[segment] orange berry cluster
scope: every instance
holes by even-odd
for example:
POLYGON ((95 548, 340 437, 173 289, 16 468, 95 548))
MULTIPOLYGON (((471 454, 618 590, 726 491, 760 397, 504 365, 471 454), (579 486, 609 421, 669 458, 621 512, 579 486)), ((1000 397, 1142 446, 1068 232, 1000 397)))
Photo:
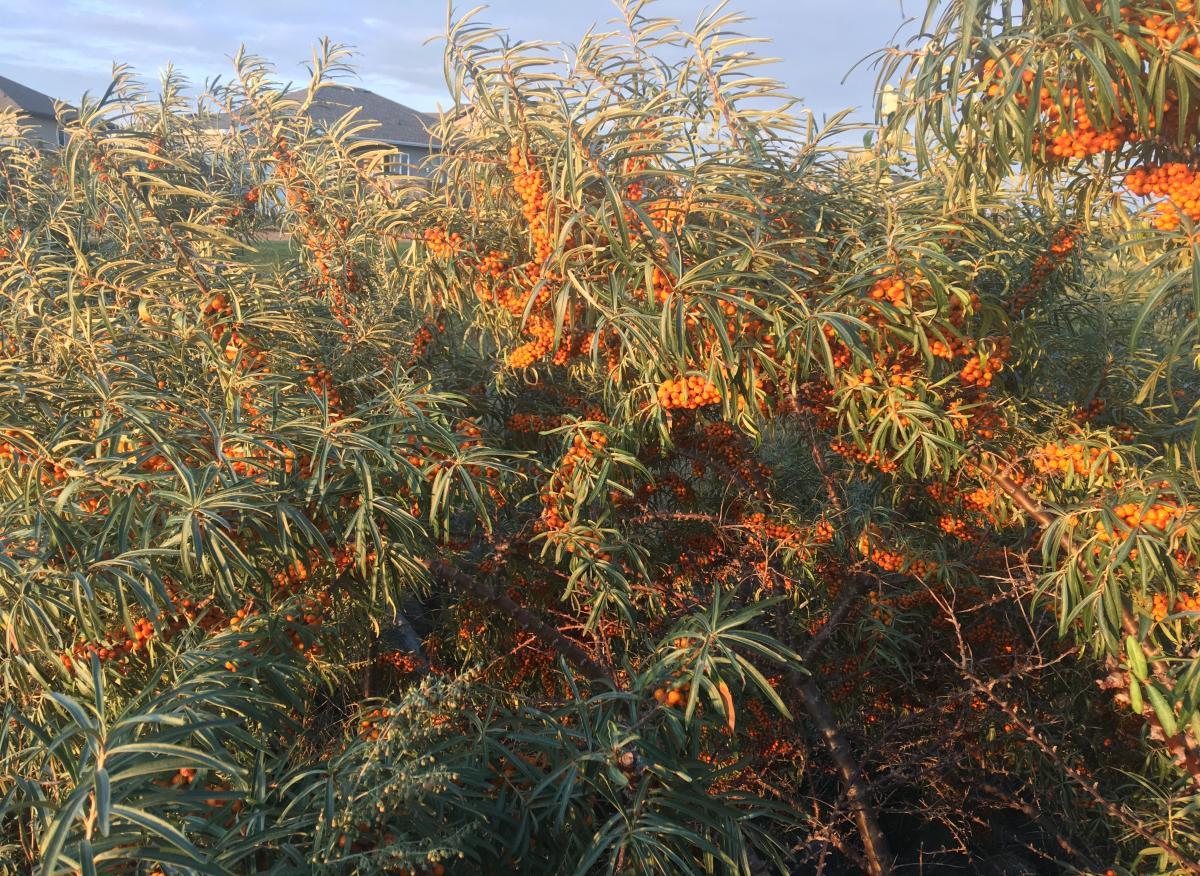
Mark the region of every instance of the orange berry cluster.
MULTIPOLYGON (((301 605, 301 613, 286 613, 284 618, 288 623, 301 624, 314 628, 319 628, 325 624, 327 610, 331 607, 332 596, 326 588, 311 596, 305 597, 301 605)), ((289 629, 288 634, 293 646, 310 660, 316 658, 323 651, 318 643, 306 644, 298 629, 289 629)))
POLYGON ((1067 255, 1075 249, 1076 245, 1076 240, 1074 235, 1068 228, 1061 228, 1056 233, 1049 247, 1049 253, 1054 256, 1063 257, 1067 255))
MULTIPOLYGON (((989 488, 979 487, 962 494, 955 485, 939 482, 935 482, 925 486, 926 492, 931 499, 940 506, 950 506, 960 502, 965 510, 979 516, 991 522, 995 521, 992 511, 996 498, 995 492, 989 488)), ((965 538, 972 533, 969 521, 952 514, 945 514, 939 520, 939 529, 945 533, 965 538)))
POLYGON ((697 375, 673 380, 669 379, 660 384, 657 393, 659 403, 663 409, 693 409, 721 402, 721 394, 714 383, 697 375))
POLYGON ((955 430, 973 437, 990 440, 1007 425, 1002 412, 989 404, 978 404, 966 411, 963 410, 964 404, 963 400, 953 400, 947 407, 947 413, 955 430))
POLYGON ((1173 203, 1165 202, 1154 205, 1156 214, 1150 224, 1159 231, 1170 232, 1179 228, 1182 223, 1180 215, 1173 203))
POLYGON ((305 384, 318 396, 324 395, 327 399, 331 412, 335 412, 341 408, 342 401, 331 374, 327 369, 317 364, 313 371, 305 377, 305 384))
POLYGON ((232 314, 232 308, 227 299, 223 293, 218 292, 211 297, 206 303, 202 309, 202 314, 206 316, 215 315, 219 316, 232 314))
MULTIPOLYGON (((13 461, 19 464, 25 461, 26 457, 26 453, 18 446, 8 441, 4 441, 0 440, 0 461, 13 461)), ((15 437, 16 433, 7 431, 4 434, 15 437)))
MULTIPOLYGON (((265 366, 265 354, 236 330, 231 330, 223 349, 225 360, 232 363, 241 355, 241 367, 248 370, 253 366, 265 366)), ((202 315, 214 321, 209 330, 214 342, 219 344, 225 334, 225 320, 233 314, 233 308, 224 295, 220 291, 209 298, 202 308, 202 315)))
POLYGON ((902 573, 915 577, 924 577, 937 569, 936 565, 930 561, 910 557, 901 552, 890 550, 878 543, 878 533, 865 531, 859 539, 858 548, 862 555, 886 571, 902 573))
POLYGON ((839 371, 848 367, 852 359, 852 354, 848 346, 844 344, 834 328, 827 323, 822 325, 822 332, 829 343, 833 367, 839 371))
MULTIPOLYGON (((1000 97, 1005 90, 1004 81, 1007 77, 1006 64, 1010 64, 1015 67, 1021 63, 1023 57, 1018 53, 1011 53, 1006 58, 999 60, 990 57, 984 61, 982 67, 982 80, 989 83, 985 93, 990 97, 1000 97)), ((1035 78, 1033 71, 1024 71, 1021 77, 1026 85, 1031 85, 1035 78)))
POLYGON ((548 203, 543 172, 532 164, 531 159, 515 144, 509 151, 508 168, 515 176, 513 187, 522 203, 522 213, 528 225, 535 263, 540 265, 548 259, 553 249, 546 210, 548 203))
POLYGON ((481 273, 492 278, 500 278, 507 270, 511 257, 509 253, 495 250, 490 250, 479 261, 478 268, 481 273))
POLYGON ((263 475, 276 468, 276 460, 282 460, 282 470, 289 475, 295 468, 294 451, 288 447, 266 439, 261 446, 254 445, 249 448, 242 448, 232 444, 223 444, 222 454, 228 462, 232 471, 243 476, 263 475))
POLYGON ((741 522, 743 526, 762 537, 782 542, 794 542, 802 539, 804 535, 804 530, 798 528, 782 522, 769 520, 763 512, 756 512, 744 517, 741 522))
POLYGON ((234 362, 242 354, 242 367, 248 369, 252 366, 262 366, 265 362, 265 356, 263 352, 252 344, 248 339, 236 331, 231 331, 224 349, 224 358, 229 362, 234 362))
MULTIPOLYGON (((686 702, 690 693, 690 682, 682 681, 658 687, 654 690, 653 695, 656 702, 669 708, 682 707, 686 702)), ((682 673, 676 673, 677 677, 682 673)))
MULTIPOLYGON (((519 346, 508 355, 507 362, 512 368, 526 368, 543 359, 553 350, 554 354, 550 361, 556 365, 565 365, 573 358, 584 355, 590 347, 592 337, 586 332, 575 332, 564 329, 559 335, 557 349, 555 345, 555 323, 549 318, 535 313, 527 319, 523 331, 533 339, 519 346)), ((500 290, 500 295, 507 296, 496 301, 516 315, 520 315, 524 310, 524 300, 516 296, 509 296, 507 290, 500 290)), ((540 306, 549 301, 549 290, 543 287, 539 293, 536 303, 540 306)))
POLYGON ((979 487, 963 496, 963 500, 966 505, 974 511, 987 514, 995 505, 996 499, 996 495, 994 491, 987 488, 979 487))
POLYGON ((462 236, 457 232, 448 233, 444 228, 431 228, 424 231, 423 238, 425 243, 435 258, 450 260, 459 250, 462 243, 462 236))
MULTIPOLYGON (((63 464, 48 457, 40 457, 34 452, 23 449, 16 444, 9 441, 0 440, 0 461, 11 461, 19 465, 32 464, 40 470, 39 479, 42 485, 50 489, 48 495, 57 495, 61 490, 61 485, 69 478, 69 471, 63 464)), ((14 430, 2 430, 0 434, 15 439, 21 436, 14 430)), ((99 419, 93 421, 95 428, 99 429, 99 419)))
POLYGON ((1171 231, 1181 224, 1180 213, 1194 223, 1200 220, 1200 176, 1185 164, 1173 162, 1159 166, 1152 164, 1134 168, 1125 176, 1124 185, 1132 194, 1143 197, 1150 196, 1164 197, 1169 200, 1156 206, 1158 213, 1153 223, 1158 230, 1171 231))
POLYGON ((868 296, 875 301, 886 301, 896 308, 907 308, 917 306, 923 299, 927 291, 924 287, 915 285, 915 280, 907 280, 903 275, 890 273, 885 269, 880 268, 877 272, 884 275, 875 281, 868 291, 868 296))
POLYGON ((966 539, 971 533, 971 528, 968 522, 964 519, 951 514, 946 514, 939 517, 938 526, 940 531, 949 536, 966 539))
POLYGON ((385 708, 375 708, 367 713, 359 722, 359 735, 371 740, 378 740, 381 734, 380 725, 384 723, 394 714, 393 710, 385 708))
POLYGON ((964 383, 982 388, 986 388, 990 386, 996 374, 1000 372, 1011 355, 1011 340, 1005 337, 997 341, 991 354, 986 356, 972 355, 961 370, 959 376, 964 383))
MULTIPOLYGON (((1044 140, 1050 157, 1055 160, 1082 159, 1104 152, 1113 152, 1125 144, 1138 140, 1137 132, 1131 129, 1128 118, 1115 118, 1101 129, 1088 113, 1088 102, 1076 86, 1057 87, 1048 80, 1040 89, 1036 99, 1051 135, 1044 140)), ((990 82, 986 91, 989 97, 1001 97, 1006 90, 1005 83, 1007 64, 1017 68, 1022 62, 1024 57, 1016 52, 1001 61, 989 59, 983 63, 983 80, 990 82)), ((1031 90, 1037 76, 1031 68, 1021 72, 1021 82, 1015 94, 1016 103, 1023 108, 1029 106, 1034 97, 1031 90)))
POLYGON ((379 662, 384 665, 389 667, 402 674, 410 674, 416 671, 421 665, 420 659, 415 655, 400 651, 389 651, 380 655, 379 662))
POLYGON ((247 600, 234 614, 229 620, 229 629, 236 631, 240 630, 247 621, 258 614, 254 609, 254 605, 253 600, 247 600))
POLYGON ((62 654, 60 660, 69 672, 75 672, 74 660, 83 660, 87 655, 94 654, 102 661, 116 661, 124 665, 129 657, 145 650, 152 639, 160 636, 162 641, 167 641, 200 617, 201 608, 206 609, 204 616, 200 620, 201 626, 208 631, 225 625, 226 618, 223 612, 215 606, 198 604, 188 597, 180 598, 170 595, 178 610, 176 615, 170 619, 161 611, 158 616, 159 624, 158 628, 148 619, 142 618, 133 622, 134 631, 131 639, 122 626, 105 638, 110 644, 97 644, 81 641, 68 653, 62 654))
POLYGON ((571 446, 551 476, 541 495, 543 509, 538 526, 544 531, 558 531, 565 528, 569 517, 566 510, 572 477, 577 466, 589 460, 607 446, 607 438, 602 432, 594 431, 589 434, 579 433, 573 436, 571 446))
MULTIPOLYGON (((417 359, 425 354, 435 338, 434 327, 430 324, 423 324, 414 334, 412 352, 413 358, 417 359)), ((442 327, 438 326, 439 332, 442 327)))
MULTIPOLYGON (((646 170, 650 164, 649 157, 644 154, 636 154, 625 159, 621 164, 622 173, 626 176, 635 176, 646 170)), ((643 150, 652 144, 656 138, 654 132, 648 129, 649 121, 642 123, 644 129, 639 140, 631 141, 629 145, 634 148, 643 150)), ((645 191, 641 182, 634 180, 626 185, 626 199, 635 202, 639 201, 644 197, 645 191)))
POLYGON ((1101 129, 1096 128, 1089 116, 1086 104, 1075 87, 1063 92, 1059 105, 1054 103, 1048 89, 1043 88, 1042 107, 1052 119, 1058 120, 1056 131, 1049 144, 1049 154, 1056 159, 1082 159, 1105 152, 1113 152, 1126 143, 1137 139, 1136 132, 1131 131, 1122 121, 1114 120, 1108 127, 1101 129), (1069 125, 1061 121, 1067 114, 1072 117, 1073 123, 1069 125))
POLYGON ((693 475, 701 477, 706 469, 715 465, 720 473, 732 477, 753 488, 769 479, 772 473, 769 467, 756 460, 746 441, 728 422, 719 421, 705 424, 697 433, 679 438, 680 446, 689 448, 695 452, 692 461, 693 475))
POLYGON ((1076 411, 1072 415, 1076 422, 1083 423, 1089 422, 1099 416, 1105 410, 1106 402, 1102 399, 1093 399, 1084 407, 1076 411))
MULTIPOLYGON (((1125 49, 1134 50, 1143 58, 1149 58, 1152 50, 1145 45, 1148 38, 1159 43, 1158 51, 1172 51, 1189 53, 1200 59, 1200 42, 1197 38, 1197 25, 1194 0, 1165 0, 1157 4, 1164 9, 1148 12, 1128 4, 1123 4, 1118 8, 1122 19, 1127 26, 1125 31, 1117 34, 1117 39, 1125 49)), ((1093 12, 1100 14, 1104 9, 1104 0, 1093 0, 1092 5, 1093 12)))
POLYGON ((873 386, 876 382, 876 378, 873 370, 869 368, 864 368, 861 372, 849 373, 845 374, 842 379, 844 384, 849 387, 866 386, 873 386))
POLYGON ((853 462, 875 467, 882 473, 890 473, 897 470, 897 463, 884 457, 878 452, 869 452, 860 448, 854 443, 840 439, 834 439, 829 446, 831 451, 853 462))
MULTIPOLYGON (((537 284, 541 276, 540 269, 531 264, 524 265, 524 276, 520 277, 513 272, 512 279, 517 282, 510 283, 504 280, 490 285, 483 281, 475 281, 473 288, 477 295, 482 301, 496 304, 514 317, 521 317, 524 313, 528 297, 526 290, 532 290, 537 284)), ((544 286, 538 292, 534 302, 537 308, 541 308, 550 301, 550 290, 544 286)))
MULTIPOLYGON (((671 494, 680 505, 687 504, 694 498, 694 493, 686 481, 679 475, 673 472, 670 472, 640 486, 635 495, 637 501, 644 505, 655 495, 671 494)), ((627 500, 624 494, 614 490, 610 495, 610 499, 616 504, 622 504, 627 500)))
POLYGON ((517 413, 509 417, 506 424, 511 431, 539 433, 556 428, 562 424, 562 417, 557 415, 549 415, 545 416, 532 413, 517 413))
POLYGON ((177 787, 191 784, 195 778, 197 772, 195 768, 181 768, 173 775, 170 781, 170 786, 177 787))
POLYGON ((681 201, 663 198, 647 206, 646 211, 656 229, 661 232, 668 233, 679 233, 686 221, 689 211, 688 205, 681 201))
POLYGON ((1037 294, 1051 275, 1066 259, 1076 247, 1076 238, 1069 229, 1061 228, 1055 234, 1046 253, 1039 255, 1034 261, 1028 278, 1024 284, 1014 291, 1008 303, 1008 309, 1013 313, 1020 313, 1032 304, 1037 294))
POLYGON ((533 336, 533 340, 521 345, 510 353, 507 360, 509 365, 514 368, 525 368, 542 359, 552 350, 554 345, 555 331, 554 323, 550 320, 539 316, 532 316, 527 322, 525 329, 526 333, 533 336))
POLYGON ((665 303, 674 289, 674 282, 673 278, 659 267, 655 266, 652 272, 652 289, 655 297, 655 301, 661 304, 665 303))
POLYGON ((129 656, 144 650, 148 644, 157 634, 155 627, 148 619, 142 618, 133 623, 134 630, 132 638, 119 639, 107 646, 81 642, 74 647, 71 654, 61 654, 61 660, 68 671, 74 671, 72 656, 82 661, 85 656, 94 653, 102 663, 115 660, 122 661, 129 656))
POLYGON ((1195 57, 1200 58, 1200 41, 1197 37, 1196 30, 1197 23, 1194 14, 1194 0, 1174 0, 1170 5, 1174 14, 1169 17, 1163 14, 1150 14, 1141 19, 1141 26, 1152 33, 1155 38, 1167 43, 1171 43, 1176 50, 1192 53, 1195 57))
MULTIPOLYGON (((1143 503, 1129 502, 1116 506, 1113 510, 1118 519, 1131 531, 1143 526, 1165 531, 1173 519, 1188 510, 1172 502, 1158 502, 1143 510, 1143 503)), ((1103 543, 1114 539, 1107 531, 1103 521, 1097 521, 1095 525, 1098 540, 1103 543)))
POLYGON ((362 290, 362 279, 345 254, 345 239, 350 227, 350 217, 338 216, 334 212, 338 202, 329 198, 318 208, 314 203, 315 185, 304 179, 285 138, 279 137, 273 155, 276 161, 274 172, 282 181, 286 202, 303 218, 303 224, 293 232, 293 240, 298 242, 312 255, 313 265, 317 272, 317 285, 329 302, 335 319, 345 330, 340 336, 343 343, 349 343, 352 337, 349 331, 357 310, 350 297, 362 290))
POLYGON ((1039 448, 1032 460, 1035 468, 1039 473, 1052 475, 1073 472, 1077 475, 1085 476, 1098 467, 1102 469, 1119 461, 1115 452, 1093 447, 1089 448, 1076 442, 1064 445, 1056 443, 1048 443, 1039 448))

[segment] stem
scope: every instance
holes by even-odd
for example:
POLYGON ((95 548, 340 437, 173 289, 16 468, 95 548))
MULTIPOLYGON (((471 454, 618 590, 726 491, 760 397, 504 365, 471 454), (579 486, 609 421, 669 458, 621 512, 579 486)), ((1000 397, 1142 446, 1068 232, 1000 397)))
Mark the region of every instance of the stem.
POLYGON ((801 657, 804 663, 808 664, 814 659, 828 639, 833 635, 836 630, 849 616, 866 584, 864 576, 857 576, 847 584, 840 602, 831 613, 824 626, 814 635, 801 652, 801 657))
POLYGON ((1111 817, 1119 821, 1135 834, 1163 851, 1190 872, 1200 874, 1200 864, 1154 834, 1120 808, 1102 796, 1096 788, 1096 783, 1083 777, 1060 758, 1055 747, 1050 746, 1018 712, 1014 706, 998 697, 992 689, 995 682, 985 683, 962 667, 963 675, 972 685, 1007 716, 1039 750, 1086 793, 1091 799, 1111 817))
POLYGON ((867 871, 871 876, 889 876, 892 872, 892 859, 886 838, 879 826, 878 820, 870 801, 869 791, 848 743, 838 727, 828 704, 816 684, 810 678, 796 683, 796 689, 810 718, 824 739, 843 781, 847 803, 853 814, 866 857, 867 871))

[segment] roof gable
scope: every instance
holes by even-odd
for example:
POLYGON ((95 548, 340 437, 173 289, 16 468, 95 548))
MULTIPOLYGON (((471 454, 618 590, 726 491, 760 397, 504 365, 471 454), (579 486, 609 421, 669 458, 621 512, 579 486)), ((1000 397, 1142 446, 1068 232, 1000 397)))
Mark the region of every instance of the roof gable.
MULTIPOLYGON (((314 123, 329 127, 352 110, 359 109, 355 121, 379 123, 364 134, 367 138, 398 143, 425 145, 435 142, 428 130, 438 121, 438 115, 418 111, 365 89, 337 84, 324 86, 317 93, 307 113, 314 123)), ((288 98, 303 99, 304 91, 289 92, 288 98)))
POLYGON ((34 117, 50 119, 56 119, 54 101, 51 97, 8 78, 0 76, 0 110, 12 108, 34 117))

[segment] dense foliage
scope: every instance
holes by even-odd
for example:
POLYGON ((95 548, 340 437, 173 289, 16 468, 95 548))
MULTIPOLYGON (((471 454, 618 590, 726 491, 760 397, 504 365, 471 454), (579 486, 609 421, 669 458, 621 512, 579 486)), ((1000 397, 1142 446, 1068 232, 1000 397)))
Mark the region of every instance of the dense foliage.
POLYGON ((935 2, 910 48, 880 55, 881 81, 897 85, 902 102, 879 142, 851 150, 838 120, 821 130, 761 73, 736 17, 716 13, 687 30, 629 2, 612 33, 589 33, 567 54, 463 20, 451 24, 445 60, 454 106, 442 116, 429 175, 394 184, 361 119, 318 129, 304 110, 346 68, 340 48, 322 45, 307 90, 289 92, 261 59, 239 54, 230 82, 209 84, 197 104, 172 72, 153 96, 120 69, 109 92, 65 113, 67 145, 50 153, 20 135, 0 143, 0 709, 0 871, 16 873, 644 873, 889 872, 904 865, 975 872, 1200 872, 1200 573, 1199 172, 1195 168, 1200 26, 1190 0, 1041 0, 1023 5, 935 2))

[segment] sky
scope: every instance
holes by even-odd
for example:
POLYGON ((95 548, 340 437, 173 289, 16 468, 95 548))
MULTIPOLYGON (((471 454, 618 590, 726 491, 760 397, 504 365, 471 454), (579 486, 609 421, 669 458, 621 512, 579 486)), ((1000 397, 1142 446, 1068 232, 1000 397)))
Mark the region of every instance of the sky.
MULTIPOLYGON (((240 44, 273 62, 282 80, 302 80, 314 45, 323 36, 355 47, 356 79, 346 80, 415 108, 430 111, 449 103, 443 77, 441 44, 428 42, 444 32, 448 5, 435 0, 89 0, 0 0, 0 74, 70 103, 87 90, 99 95, 107 85, 113 61, 130 64, 147 83, 154 83, 168 62, 195 82, 230 71, 230 59, 240 44)), ((891 43, 905 19, 924 12, 925 0, 733 0, 726 8, 752 17, 740 29, 746 35, 771 39, 756 51, 782 60, 766 70, 820 117, 850 107, 860 108, 857 118, 869 118, 876 72, 865 63, 843 80, 857 62, 875 50, 891 43)), ((509 30, 513 38, 574 42, 593 24, 603 31, 617 9, 610 0, 492 0, 478 18, 509 30)), ((678 18, 688 25, 714 4, 703 0, 656 0, 650 14, 678 18)))

